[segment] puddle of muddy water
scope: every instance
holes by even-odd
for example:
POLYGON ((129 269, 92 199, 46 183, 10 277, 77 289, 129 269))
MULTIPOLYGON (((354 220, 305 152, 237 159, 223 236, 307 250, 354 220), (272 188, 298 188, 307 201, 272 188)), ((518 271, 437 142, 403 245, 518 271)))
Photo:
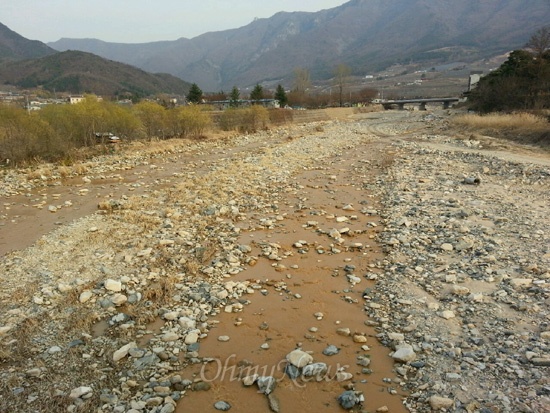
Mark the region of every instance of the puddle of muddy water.
MULTIPOLYGON (((387 405, 389 412, 405 412, 393 361, 389 356, 390 350, 378 343, 376 330, 365 323, 368 319, 363 309, 363 291, 375 284, 362 276, 370 271, 376 273, 376 264, 383 257, 373 237, 380 227, 371 224, 379 218, 360 213, 361 205, 376 208, 376 200, 361 190, 361 182, 366 178, 353 173, 353 159, 339 164, 339 173, 328 176, 324 171, 311 171, 298 178, 304 190, 287 198, 277 213, 286 217, 273 228, 243 231, 241 242, 253 247, 252 255, 260 256, 257 264, 232 278, 237 281, 248 280, 259 285, 256 293, 243 297, 250 300, 241 313, 219 313, 207 338, 200 343, 199 356, 213 359, 210 363, 190 366, 180 373, 186 378, 206 381, 212 386, 209 391, 188 392, 178 404, 176 412, 215 411, 214 404, 221 400, 229 402, 237 412, 253 412, 270 411, 266 396, 257 392, 257 386, 245 388, 239 378, 253 373, 275 377, 277 386, 273 393, 278 400, 281 412, 299 412, 340 411, 337 398, 350 383, 365 395, 364 409, 370 412, 387 405), (297 347, 312 353, 314 361, 326 363, 329 369, 320 381, 292 380, 284 375, 285 356, 297 347), (345 235, 343 245, 337 245, 323 231, 348 226, 353 236, 345 235), (266 243, 275 243, 281 247, 278 252, 281 262, 262 257, 261 247, 266 243), (361 278, 361 283, 351 285, 344 270, 345 265, 355 265, 354 274, 361 278), (352 381, 338 382, 334 377, 339 370, 352 373, 352 381), (371 360, 368 370, 357 364, 357 357, 367 355, 371 360), (330 344, 341 349, 337 355, 327 356, 322 352, 330 344), (300 252, 293 245, 299 240, 307 241, 307 247, 300 252), (356 343, 353 338, 354 333, 367 337, 367 343, 356 343), (336 333, 339 328, 349 328, 352 336, 343 336, 336 333), (348 216, 350 221, 337 222, 337 216, 348 216), (352 204, 356 210, 342 210, 345 204, 352 204), (230 341, 220 342, 219 336, 228 336, 230 341), (307 221, 318 221, 315 227, 308 226, 307 221), (331 244, 342 252, 331 253, 331 244), (359 242, 362 248, 346 248, 359 242), (323 313, 322 319, 316 318, 315 313, 323 313)), ((358 157, 368 155, 357 153, 358 157)))

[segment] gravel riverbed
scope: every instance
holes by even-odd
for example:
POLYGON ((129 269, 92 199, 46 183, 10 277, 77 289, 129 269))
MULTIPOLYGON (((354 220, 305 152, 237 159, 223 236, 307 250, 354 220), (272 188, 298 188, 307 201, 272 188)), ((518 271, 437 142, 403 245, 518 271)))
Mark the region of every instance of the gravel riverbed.
MULTIPOLYGON (((321 402, 327 411, 428 412, 550 412, 550 321, 549 317, 550 269, 550 157, 522 147, 491 146, 453 130, 448 123, 452 111, 429 112, 388 111, 350 116, 346 119, 287 126, 251 135, 181 144, 159 153, 108 156, 88 163, 86 171, 70 189, 56 173, 31 180, 16 171, 3 174, 2 195, 4 210, 0 215, 3 240, 19 236, 16 212, 34 207, 54 217, 66 212, 71 218, 22 248, 5 254, 0 258, 0 412, 169 412, 233 410, 241 412, 319 410, 308 398, 321 402), (227 387, 198 375, 196 367, 216 364, 214 353, 224 346, 236 352, 253 348, 256 365, 280 358, 285 363, 282 375, 240 374, 238 387, 227 387), (265 320, 247 334, 246 323, 261 312, 265 320), (342 357, 339 370, 330 373, 330 357, 342 357), (278 330, 256 347, 253 338, 278 330), (83 214, 85 203, 94 204, 95 213, 83 214)), ((249 366, 244 358, 235 367, 249 366)))

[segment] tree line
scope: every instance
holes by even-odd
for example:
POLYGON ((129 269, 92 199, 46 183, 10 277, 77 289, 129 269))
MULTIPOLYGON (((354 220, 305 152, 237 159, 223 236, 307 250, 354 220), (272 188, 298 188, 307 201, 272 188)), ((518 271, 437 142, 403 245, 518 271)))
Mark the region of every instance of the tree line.
POLYGON ((147 139, 175 137, 183 138, 200 136, 210 124, 211 118, 203 108, 198 106, 184 106, 167 108, 153 101, 143 101, 130 107, 125 107, 112 102, 100 100, 91 94, 78 104, 48 105, 37 111, 28 112, 22 108, 11 105, 0 105, 0 162, 14 164, 35 159, 51 161, 62 159, 69 156, 75 149, 93 146, 100 142, 98 138, 110 133, 126 139, 147 139))
MULTIPOLYGON (((337 107, 368 103, 377 95, 378 91, 372 88, 366 88, 356 91, 351 91, 352 81, 352 71, 350 67, 344 64, 339 64, 334 69, 332 83, 324 90, 319 91, 312 88, 310 73, 307 68, 299 67, 294 69, 293 87, 287 91, 281 84, 277 85, 275 91, 267 90, 261 84, 256 84, 248 95, 248 99, 252 104, 257 103, 265 99, 271 99, 276 100, 281 108, 289 107, 312 108, 337 107), (334 88, 335 94, 331 93, 334 88)), ((215 93, 205 94, 195 82, 186 97, 189 102, 193 104, 219 102, 228 102, 230 108, 240 107, 247 97, 241 93, 240 89, 235 85, 229 93, 222 91, 215 93)))
POLYGON ((109 140, 105 138, 111 134, 118 136, 124 142, 135 140, 149 141, 173 138, 201 138, 208 129, 216 128, 244 132, 253 132, 265 128, 270 124, 281 124, 292 120, 291 110, 269 110, 261 105, 252 105, 244 107, 235 107, 221 112, 215 111, 213 105, 195 105, 175 106, 171 101, 142 101, 131 106, 124 106, 89 95, 83 101, 76 104, 54 104, 44 106, 41 110, 29 112, 22 107, 0 104, 0 166, 10 165, 14 166, 40 161, 60 162, 66 164, 72 163, 75 157, 79 158, 83 149, 89 148, 88 153, 105 150, 109 140))
POLYGON ((470 92, 468 98, 471 108, 482 113, 522 110, 541 110, 550 109, 550 25, 536 31, 529 40, 524 49, 511 52, 507 60, 496 70, 481 78, 475 89, 470 92))

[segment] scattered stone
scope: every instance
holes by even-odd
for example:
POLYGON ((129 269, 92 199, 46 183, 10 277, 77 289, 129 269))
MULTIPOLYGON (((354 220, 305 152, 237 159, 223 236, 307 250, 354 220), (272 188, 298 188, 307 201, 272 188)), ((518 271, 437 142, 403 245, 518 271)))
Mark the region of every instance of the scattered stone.
POLYGON ((452 319, 450 318, 455 318, 455 313, 453 311, 449 310, 445 310, 441 312, 441 317, 447 320, 452 319))
POLYGON ((135 348, 138 347, 136 343, 135 342, 131 342, 123 346, 113 353, 113 361, 116 362, 127 356, 131 348, 135 348))
POLYGON ((302 368, 309 364, 313 362, 313 357, 309 354, 301 350, 297 349, 289 353, 286 357, 287 361, 298 368, 302 368))
POLYGON ((351 336, 351 330, 348 328, 338 328, 336 332, 339 335, 349 337, 347 336, 351 336))
POLYGON ((79 297, 79 302, 81 303, 85 303, 89 301, 93 296, 93 292, 88 290, 86 290, 81 293, 79 297))
POLYGON ((214 404, 215 409, 218 410, 223 411, 227 411, 231 409, 231 405, 228 403, 224 401, 219 401, 214 404))
POLYGON ((399 345, 398 345, 396 350, 391 356, 393 359, 397 361, 403 363, 405 363, 416 360, 416 354, 413 349, 411 345, 407 344, 401 344, 399 345))
POLYGON ((301 373, 300 369, 292 364, 288 363, 285 367, 285 373, 290 379, 294 380, 300 377, 301 373))
POLYGON ((255 375, 246 376, 242 379, 243 385, 247 387, 251 386, 255 383, 259 376, 257 374, 253 374, 255 375))
POLYGON ((314 376, 318 378, 318 379, 322 379, 322 376, 328 371, 328 367, 325 363, 321 363, 319 362, 317 363, 313 363, 306 366, 302 369, 302 375, 305 377, 312 377, 314 376))
POLYGON ((87 396, 91 396, 94 390, 90 387, 85 386, 81 386, 81 387, 74 388, 69 394, 69 398, 74 399, 82 398, 86 398, 87 396))
POLYGON ((193 384, 191 387, 193 391, 208 391, 212 388, 211 387, 210 383, 202 381, 194 383, 193 384))
POLYGON ((430 407, 434 410, 440 410, 447 409, 451 408, 454 404, 454 400, 449 398, 433 395, 428 400, 430 407))
POLYGON ((269 393, 267 396, 270 410, 275 413, 279 413, 280 411, 280 403, 278 398, 273 393, 269 393))
POLYGON ((333 345, 330 345, 324 349, 322 353, 327 356, 330 356, 338 354, 340 351, 340 349, 333 345))
POLYGON ((338 382, 342 382, 351 380, 353 378, 353 374, 352 374, 348 372, 337 372, 336 374, 336 378, 338 382))
POLYGON ((353 408, 357 405, 361 405, 364 401, 364 397, 362 393, 356 391, 348 390, 339 395, 337 400, 343 409, 349 410, 353 408))
POLYGON ((185 344, 194 344, 198 342, 199 337, 199 333, 192 331, 186 335, 185 340, 184 339, 185 344))
POLYGON ((441 245, 441 249, 444 251, 449 252, 454 250, 453 245, 449 243, 444 243, 441 245))
POLYGON ((104 284, 105 289, 106 289, 109 291, 116 292, 120 292, 122 289, 122 284, 120 281, 116 281, 111 279, 107 279, 104 284))
POLYGON ((275 388, 277 383, 275 378, 271 376, 261 376, 257 378, 256 383, 258 387, 260 393, 262 393, 266 395, 269 395, 275 388))

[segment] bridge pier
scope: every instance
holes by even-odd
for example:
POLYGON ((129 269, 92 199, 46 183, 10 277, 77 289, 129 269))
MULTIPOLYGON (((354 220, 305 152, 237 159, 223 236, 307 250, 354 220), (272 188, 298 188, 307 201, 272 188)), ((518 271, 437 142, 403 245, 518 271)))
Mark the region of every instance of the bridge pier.
POLYGON ((421 102, 419 106, 419 110, 422 111, 426 111, 426 102, 421 102))
POLYGON ((398 103, 398 110, 404 110, 404 103, 398 103))
POLYGON ((452 103, 448 101, 444 101, 443 104, 443 109, 449 109, 449 108, 451 104, 452 103))

